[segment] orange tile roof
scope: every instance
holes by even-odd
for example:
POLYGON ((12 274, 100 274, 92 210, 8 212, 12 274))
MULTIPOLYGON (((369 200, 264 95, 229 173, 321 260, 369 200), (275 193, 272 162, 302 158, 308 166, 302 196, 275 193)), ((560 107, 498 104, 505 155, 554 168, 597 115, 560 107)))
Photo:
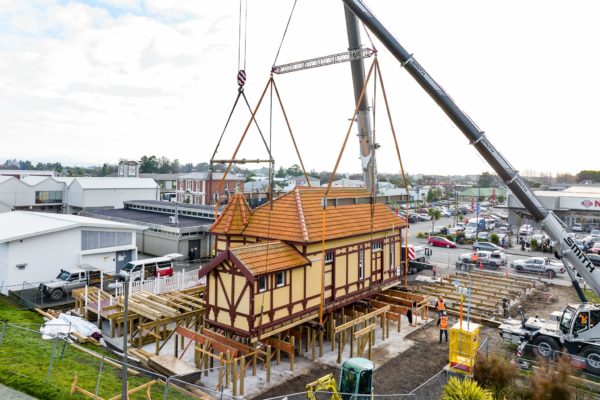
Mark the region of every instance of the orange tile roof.
POLYGON ((242 193, 234 193, 223 212, 211 227, 210 231, 211 233, 232 234, 240 234, 248 223, 251 214, 251 210, 246 201, 242 193))
POLYGON ((230 249, 231 254, 236 258, 255 276, 276 271, 283 270, 309 265, 310 261, 305 257, 294 247, 285 243, 277 241, 277 242, 262 243, 244 246, 230 249))
MULTIPOLYGON (((243 231, 244 235, 304 243, 322 241, 322 229, 323 213, 321 203, 325 188, 297 188, 275 199, 272 205, 268 203, 254 210, 248 223, 243 231)), ((329 240, 391 229, 405 227, 406 223, 403 219, 397 216, 385 204, 378 203, 374 204, 373 225, 371 229, 371 204, 358 204, 335 206, 329 205, 325 212, 325 239, 329 240)), ((366 190, 359 188, 332 188, 328 195, 328 199, 339 198, 364 197, 370 195, 366 190)))

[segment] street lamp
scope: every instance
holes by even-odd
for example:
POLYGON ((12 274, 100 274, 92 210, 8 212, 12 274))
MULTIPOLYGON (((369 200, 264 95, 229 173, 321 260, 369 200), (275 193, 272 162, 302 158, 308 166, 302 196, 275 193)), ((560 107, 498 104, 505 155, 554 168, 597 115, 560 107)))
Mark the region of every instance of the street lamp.
MULTIPOLYGON (((458 270, 457 273, 458 274, 466 275, 469 281, 466 293, 468 297, 467 302, 468 300, 467 309, 467 331, 469 330, 470 324, 470 316, 471 296, 471 292, 472 282, 470 274, 467 272, 458 270)), ((457 289, 457 291, 460 296, 460 314, 459 318, 460 326, 460 330, 462 331, 463 300, 464 290, 465 288, 461 286, 460 280, 457 277, 453 282, 457 289)))

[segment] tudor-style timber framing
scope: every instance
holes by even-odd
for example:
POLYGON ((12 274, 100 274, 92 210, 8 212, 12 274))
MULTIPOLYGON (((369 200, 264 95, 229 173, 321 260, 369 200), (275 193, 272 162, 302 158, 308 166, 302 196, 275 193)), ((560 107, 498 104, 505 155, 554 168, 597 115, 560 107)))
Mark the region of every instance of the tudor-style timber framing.
MULTIPOLYGON (((222 214, 212 227, 216 256, 201 272, 207 275, 206 292, 206 323, 243 337, 255 339, 267 337, 285 327, 290 328, 318 316, 321 299, 322 259, 321 237, 322 232, 320 200, 324 189, 301 188, 275 199, 272 207, 268 204, 251 212, 241 194, 235 194, 222 214)), ((400 261, 400 250, 405 222, 383 204, 351 204, 336 207, 328 205, 325 247, 323 309, 328 313, 364 298, 370 297, 402 282, 405 271, 400 261)), ((330 196, 348 197, 353 196, 369 196, 365 191, 353 189, 332 189, 330 196)))

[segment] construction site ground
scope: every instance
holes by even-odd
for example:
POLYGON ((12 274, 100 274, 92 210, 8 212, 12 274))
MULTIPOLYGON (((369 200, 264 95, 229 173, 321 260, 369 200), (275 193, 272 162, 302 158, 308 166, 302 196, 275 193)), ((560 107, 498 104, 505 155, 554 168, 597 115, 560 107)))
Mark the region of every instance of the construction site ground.
MULTIPOLYGON (((375 394, 406 394, 415 389, 442 370, 448 363, 448 343, 439 344, 439 329, 436 325, 435 320, 431 320, 427 325, 408 334, 404 339, 403 351, 392 357, 388 356, 386 361, 375 370, 374 377, 375 394)), ((542 318, 549 317, 552 311, 560 310, 565 304, 579 301, 572 286, 551 283, 537 285, 538 290, 553 294, 551 301, 546 301, 547 295, 533 295, 521 302, 527 317, 537 314, 542 318)), ((333 373, 337 381, 339 377, 339 369, 320 363, 314 363, 312 368, 304 374, 296 374, 284 383, 265 392, 254 398, 261 399, 272 398, 305 391, 305 385, 329 373, 333 373)), ((514 354, 514 349, 501 341, 498 329, 494 327, 485 326, 481 328, 481 340, 488 339, 488 352, 506 355, 514 354)), ((374 358, 377 366, 378 352, 378 348, 374 348, 374 358)), ((457 321, 457 318, 450 318, 449 325, 457 321)), ((516 306, 512 313, 512 317, 517 317, 516 306)), ((434 313, 430 312, 430 316, 435 317, 434 313)), ((531 280, 537 280, 534 276, 531 280)))

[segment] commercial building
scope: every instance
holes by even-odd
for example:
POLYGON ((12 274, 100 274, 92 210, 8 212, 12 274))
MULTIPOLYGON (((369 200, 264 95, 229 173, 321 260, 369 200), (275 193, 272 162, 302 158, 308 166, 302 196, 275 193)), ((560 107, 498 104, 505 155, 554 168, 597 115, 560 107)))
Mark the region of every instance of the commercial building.
POLYGON ((205 205, 213 203, 214 196, 217 191, 219 192, 219 202, 222 204, 226 203, 229 197, 238 190, 243 192, 244 188, 244 178, 233 174, 227 174, 222 187, 219 189, 224 173, 220 172, 191 172, 193 173, 184 174, 177 176, 177 202, 198 205, 205 205))
POLYGON ((177 204, 173 202, 159 201, 125 201, 123 209, 97 209, 84 212, 85 216, 126 223, 146 228, 137 237, 137 247, 141 253, 158 256, 173 253, 179 253, 185 255, 190 259, 206 258, 210 256, 210 237, 208 233, 211 224, 215 219, 215 207, 184 204, 177 204))
MULTIPOLYGON (((600 225, 600 185, 576 185, 560 191, 535 191, 533 192, 545 207, 553 212, 566 223, 567 227, 571 228, 575 224, 581 224, 584 230, 597 229, 600 225)), ((510 224, 519 225, 525 223, 527 212, 522 205, 514 195, 509 194, 508 198, 509 220, 510 224)))
POLYGON ((112 177, 63 177, 41 176, 29 176, 19 179, 12 176, 0 176, 0 213, 12 210, 25 210, 62 213, 74 213, 93 208, 123 208, 123 202, 129 200, 158 200, 160 191, 157 184, 151 178, 131 178, 127 179, 112 177))
POLYGON ((75 213, 80 211, 98 208, 124 208, 123 202, 130 200, 158 200, 160 191, 158 186, 154 180, 149 178, 127 178, 127 179, 115 177, 77 177, 68 185, 66 203, 68 213, 75 213))
POLYGON ((9 290, 20 289, 23 285, 36 287, 38 283, 56 278, 61 268, 75 267, 84 264, 92 265, 106 272, 115 272, 131 260, 137 260, 136 233, 144 228, 133 225, 78 216, 53 213, 44 213, 21 211, 15 211, 0 214, 0 293, 7 294, 9 290))

